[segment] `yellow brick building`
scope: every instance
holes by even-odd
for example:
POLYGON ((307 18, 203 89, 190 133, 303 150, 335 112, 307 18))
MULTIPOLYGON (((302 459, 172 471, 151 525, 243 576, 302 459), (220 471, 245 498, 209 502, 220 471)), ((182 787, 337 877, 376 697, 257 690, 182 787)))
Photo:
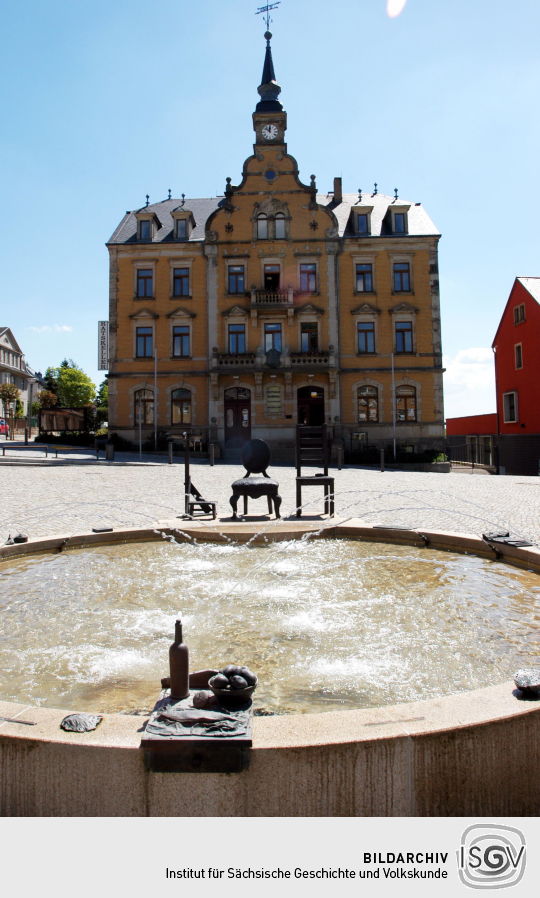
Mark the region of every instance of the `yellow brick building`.
POLYGON ((319 195, 313 174, 308 185, 300 181, 297 162, 288 152, 285 140, 287 118, 278 97, 268 32, 260 99, 253 114, 254 152, 244 163, 241 182, 234 187, 228 177, 224 196, 213 199, 169 198, 126 214, 110 239, 110 311, 109 430, 135 443, 141 433, 149 441, 186 430, 228 452, 254 436, 267 440, 277 457, 290 458, 297 423, 330 424, 334 439, 348 451, 359 446, 403 445, 422 449, 441 446, 443 435, 443 404, 437 248, 440 235, 421 205, 373 191, 343 194, 341 180, 335 177, 333 193, 319 195))

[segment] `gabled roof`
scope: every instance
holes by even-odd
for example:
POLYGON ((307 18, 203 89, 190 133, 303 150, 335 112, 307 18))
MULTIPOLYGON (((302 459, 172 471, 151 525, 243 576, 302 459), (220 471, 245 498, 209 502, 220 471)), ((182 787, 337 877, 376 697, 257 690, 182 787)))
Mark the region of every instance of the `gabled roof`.
POLYGON ((492 347, 495 347, 504 319, 511 304, 515 303, 515 299, 514 292, 518 283, 527 291, 533 301, 540 305, 540 277, 520 276, 522 277, 516 277, 503 311, 494 337, 492 343, 492 347))
POLYGON ((536 302, 540 304, 540 277, 517 277, 516 280, 520 282, 525 288, 536 302))
POLYGON ((22 350, 16 340, 10 328, 8 327, 0 327, 0 338, 5 336, 8 340, 12 349, 16 352, 23 355, 22 350))

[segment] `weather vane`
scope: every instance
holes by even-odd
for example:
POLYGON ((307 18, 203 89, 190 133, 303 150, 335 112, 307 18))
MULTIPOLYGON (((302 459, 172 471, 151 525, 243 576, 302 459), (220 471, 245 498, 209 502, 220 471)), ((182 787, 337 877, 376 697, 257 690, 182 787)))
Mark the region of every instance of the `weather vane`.
POLYGON ((277 0, 277 2, 267 4, 257 9, 256 15, 260 14, 264 14, 265 19, 266 23, 266 30, 269 31, 269 26, 272 20, 270 16, 270 11, 276 9, 280 4, 281 0, 277 0))

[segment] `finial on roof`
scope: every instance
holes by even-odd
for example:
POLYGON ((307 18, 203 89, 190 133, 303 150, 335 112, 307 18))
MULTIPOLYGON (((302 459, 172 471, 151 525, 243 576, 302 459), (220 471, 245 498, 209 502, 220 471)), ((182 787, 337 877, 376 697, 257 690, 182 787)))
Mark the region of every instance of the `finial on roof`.
POLYGON ((362 201, 362 189, 360 188, 358 188, 358 203, 361 203, 362 201))
POLYGON ((398 188, 394 188, 394 200, 397 200, 398 198, 398 188))
POLYGON ((185 195, 183 192, 181 195, 182 201, 181 205, 184 206, 185 204, 185 195))
POLYGON ((170 200, 172 196, 172 193, 170 187, 168 190, 168 197, 166 197, 170 200))
POLYGON ((149 203, 149 194, 146 194, 146 207, 148 207, 149 203))
POLYGON ((267 2, 264 6, 259 7, 255 13, 256 15, 263 14, 265 19, 267 32, 268 32, 270 24, 272 20, 270 16, 270 11, 276 9, 280 4, 281 0, 276 0, 276 2, 271 3, 267 2))
POLYGON ((378 185, 376 181, 374 184, 374 188, 373 195, 377 195, 378 191, 378 185))

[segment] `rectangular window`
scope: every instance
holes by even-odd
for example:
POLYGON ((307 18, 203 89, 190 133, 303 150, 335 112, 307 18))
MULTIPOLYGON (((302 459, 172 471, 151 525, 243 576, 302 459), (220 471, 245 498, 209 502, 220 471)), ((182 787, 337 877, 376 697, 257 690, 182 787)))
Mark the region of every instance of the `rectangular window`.
POLYGON ((266 323, 264 326, 264 343, 265 351, 273 350, 282 351, 282 325, 279 323, 266 323))
POLYGON ((137 269, 136 294, 137 297, 153 297, 153 269, 141 269, 137 269))
POLYGON ((183 325, 181 326, 173 326, 172 337, 173 342, 172 349, 172 353, 173 357, 190 357, 190 329, 189 325, 183 325))
POLYGON ((371 263, 360 263, 356 265, 356 292, 373 292, 373 267, 371 263))
POLYGON ((312 293, 316 292, 317 286, 317 266, 313 263, 306 263, 304 264, 300 264, 300 291, 304 293, 312 293))
POLYGON ((318 350, 318 326, 316 322, 303 322, 301 325, 300 342, 301 340, 300 348, 302 353, 315 352, 318 350))
POLYGON ((187 219, 176 219, 176 239, 181 240, 186 240, 188 235, 187 230, 187 219))
POLYGON ((360 321, 357 324, 357 349, 358 353, 375 353, 375 326, 374 322, 360 321))
POLYGON ((358 234, 365 235, 369 234, 369 215, 366 213, 358 213, 356 217, 356 229, 358 234))
POLYGON ((189 268, 173 268, 173 296, 190 296, 189 283, 189 268))
POLYGON ((393 268, 393 286, 394 292, 411 292, 410 266, 408 262, 401 262, 399 263, 394 263, 393 268))
POLYGON ((244 265, 228 265, 228 273, 227 292, 230 294, 243 294, 245 291, 245 286, 244 265))
POLYGON ((138 222, 139 226, 139 240, 151 240, 151 222, 148 220, 142 220, 138 222))
POLYGON ((514 307, 514 324, 519 324, 525 320, 525 304, 521 304, 514 307))
POLYGON ((264 290, 278 290, 280 286, 280 264, 264 264, 264 290))
POLYGON ((517 392, 509 392, 503 394, 503 403, 504 423, 514 423, 518 421, 518 413, 517 392))
POLYGON ((397 321, 395 324, 395 353, 413 353, 413 326, 411 321, 397 321))
POLYGON ((141 358, 153 357, 153 331, 152 327, 136 327, 136 357, 141 358))
POLYGON ((520 370, 523 366, 523 359, 522 344, 517 344, 514 346, 515 360, 515 368, 520 370))
POLYGON ((406 214, 403 212, 395 212, 393 217, 394 229, 394 233, 399 233, 403 234, 406 233, 406 214))
POLYGON ((284 216, 280 213, 278 213, 275 218, 275 239, 285 239, 286 235, 286 231, 285 220, 284 216))
POLYGON ((245 325, 243 324, 230 324, 228 327, 228 353, 238 355, 246 352, 245 325))

